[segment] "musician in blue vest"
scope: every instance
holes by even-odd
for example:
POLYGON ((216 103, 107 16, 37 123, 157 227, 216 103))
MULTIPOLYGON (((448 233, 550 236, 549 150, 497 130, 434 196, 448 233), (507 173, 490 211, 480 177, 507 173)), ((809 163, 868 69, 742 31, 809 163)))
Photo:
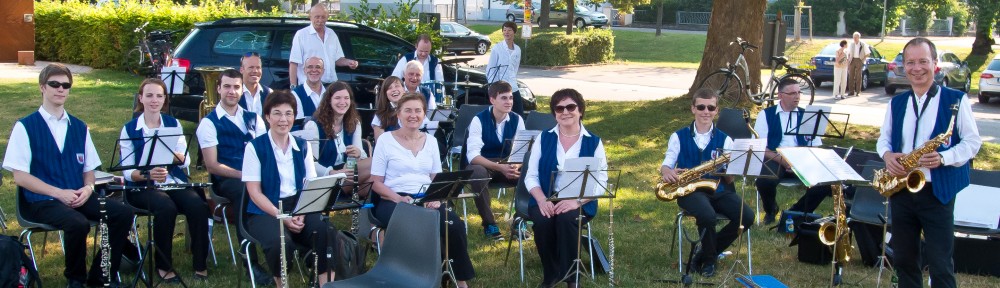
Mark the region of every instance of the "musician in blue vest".
MULTIPOLYGON (((242 97, 242 74, 235 69, 229 69, 222 72, 216 88, 220 96, 219 102, 214 110, 208 114, 200 122, 196 132, 204 163, 212 184, 213 191, 218 195, 227 199, 232 203, 240 203, 245 194, 242 179, 242 171, 244 148, 249 141, 256 137, 266 133, 266 127, 260 116, 239 106, 239 101, 242 97)), ((251 271, 258 275, 263 273, 255 264, 251 264, 251 271)), ((251 253, 251 262, 256 263, 256 253, 251 253)), ((238 233, 238 240, 245 239, 242 233, 238 233)))
POLYGON ((296 118, 297 124, 293 126, 292 131, 296 131, 301 130, 303 119, 312 117, 316 110, 322 97, 326 90, 321 79, 323 75, 323 68, 325 64, 321 58, 317 57, 310 57, 305 62, 305 74, 307 78, 304 85, 300 85, 291 90, 297 100, 297 113, 296 118))
MULTIPOLYGON (((318 175, 331 175, 341 173, 347 174, 347 185, 342 186, 347 193, 353 191, 354 170, 345 167, 349 157, 354 160, 358 173, 358 182, 363 183, 368 181, 371 161, 362 147, 362 135, 360 116, 356 108, 355 99, 351 86, 343 81, 337 81, 328 86, 313 119, 305 124, 302 131, 305 138, 310 139, 309 143, 316 158, 315 166, 318 175)), ((359 196, 365 198, 368 194, 368 190, 359 190, 359 196)))
POLYGON ((414 44, 417 49, 413 52, 405 54, 400 58, 391 75, 396 77, 403 78, 408 62, 416 60, 421 65, 422 69, 426 73, 420 78, 420 82, 433 81, 444 81, 443 70, 438 58, 431 54, 432 48, 432 40, 428 34, 420 34, 414 44))
MULTIPOLYGON (((761 111, 757 116, 754 129, 761 137, 767 137, 767 148, 765 156, 770 171, 776 171, 778 178, 757 178, 755 184, 765 211, 764 224, 771 224, 775 221, 775 217, 780 210, 776 200, 777 187, 780 181, 787 178, 798 179, 791 169, 789 163, 775 151, 780 147, 815 146, 822 145, 822 140, 818 137, 813 137, 795 134, 800 123, 808 116, 804 114, 804 109, 798 107, 801 94, 801 89, 798 82, 793 79, 784 79, 778 83, 778 103, 761 111), (789 130, 794 134, 786 134, 789 130)), ((821 185, 807 189, 806 193, 789 210, 811 213, 820 205, 825 198, 831 195, 832 191, 829 185, 821 185)))
POLYGON ((419 93, 424 96, 428 106, 427 107, 428 110, 437 109, 437 100, 433 92, 427 87, 421 85, 421 79, 425 72, 423 67, 417 60, 413 60, 406 63, 403 79, 405 92, 410 93, 419 93))
MULTIPOLYGON (((17 188, 18 197, 23 197, 27 204, 20 208, 25 218, 31 221, 50 225, 63 232, 62 244, 65 252, 63 276, 67 278, 68 287, 84 287, 85 283, 98 287, 102 282, 99 254, 94 257, 88 279, 86 268, 87 240, 91 221, 98 221, 101 217, 99 201, 95 193, 95 170, 101 163, 86 123, 68 113, 64 108, 73 84, 71 71, 63 64, 53 63, 43 68, 39 75, 39 88, 42 95, 42 105, 37 111, 15 122, 8 143, 2 167, 12 172, 17 188)), ((117 272, 126 238, 132 223, 133 211, 121 202, 108 200, 106 205, 109 233, 111 287, 118 287, 117 272)))
MULTIPOLYGON (((295 208, 305 181, 317 176, 310 147, 305 140, 289 135, 296 113, 295 97, 285 91, 278 91, 267 97, 264 107, 270 127, 268 133, 253 140, 246 146, 243 162, 244 171, 242 180, 246 183, 247 193, 251 200, 246 207, 249 218, 247 224, 250 234, 260 242, 277 287, 282 287, 281 270, 280 253, 282 249, 280 239, 282 232, 285 236, 284 249, 288 260, 296 244, 307 247, 315 251, 327 251, 334 248, 327 241, 334 228, 323 221, 319 213, 295 216, 287 219, 279 220, 276 215, 290 212, 295 208), (288 230, 279 232, 279 221, 284 221, 284 227, 288 230), (277 209, 281 199, 284 212, 277 209)), ((331 254, 320 252, 316 267, 320 284, 324 284, 334 276, 326 255, 331 254)))
POLYGON ((496 223, 490 205, 488 183, 493 182, 505 183, 509 186, 516 186, 517 181, 520 177, 519 165, 507 164, 500 163, 501 160, 507 158, 511 152, 511 141, 517 132, 525 129, 523 119, 517 114, 512 112, 514 100, 511 85, 501 79, 489 87, 488 92, 490 101, 492 105, 474 117, 469 126, 466 144, 466 169, 473 170, 472 179, 493 179, 489 181, 476 181, 472 183, 472 189, 480 194, 474 200, 482 220, 485 237, 497 240, 504 240, 496 223))
POLYGON ((954 211, 956 194, 970 184, 970 161, 979 151, 982 141, 968 100, 965 93, 934 83, 937 50, 934 44, 926 38, 919 37, 911 40, 904 46, 903 53, 904 70, 913 89, 895 96, 890 100, 877 144, 877 150, 886 164, 886 168, 891 175, 902 176, 908 173, 897 160, 920 147, 927 141, 945 132, 952 116, 951 107, 957 105, 958 109, 951 137, 933 152, 923 154, 918 161, 919 169, 924 175, 927 183, 917 193, 899 192, 889 198, 891 209, 891 237, 890 244, 894 251, 893 262, 900 287, 922 287, 922 267, 929 266, 931 287, 956 287, 953 259, 954 241, 954 211))
POLYGON ((394 76, 388 76, 380 84, 376 102, 376 111, 371 123, 374 133, 374 139, 379 139, 382 133, 393 131, 399 128, 399 123, 396 117, 395 109, 398 101, 402 96, 405 91, 402 80, 398 77, 394 76))
POLYGON ((248 111, 261 114, 263 102, 269 93, 274 91, 270 88, 260 83, 262 72, 262 61, 258 52, 247 52, 241 59, 241 64, 240 71, 243 75, 243 96, 240 100, 240 107, 248 111))
POLYGON ((583 217, 582 223, 587 223, 597 215, 597 200, 564 200, 556 202, 547 201, 553 194, 552 188, 564 186, 575 179, 567 179, 557 174, 553 183, 552 175, 561 169, 567 159, 582 157, 594 157, 599 159, 599 166, 594 174, 600 183, 607 183, 607 160, 604 147, 599 137, 585 129, 580 119, 585 115, 586 104, 581 94, 573 89, 562 89, 553 93, 549 106, 557 121, 557 126, 540 134, 532 145, 524 185, 531 195, 529 202, 529 216, 533 223, 534 239, 543 267, 542 287, 551 287, 562 281, 566 281, 569 287, 577 287, 576 278, 572 275, 564 279, 573 266, 573 260, 577 257, 578 231, 578 218, 583 217), (582 206, 582 214, 577 209, 582 206))
MULTIPOLYGON (((164 252, 156 257, 156 265, 160 277, 166 283, 179 283, 180 279, 175 274, 172 264, 172 240, 178 211, 186 216, 192 256, 195 279, 207 280, 208 232, 209 209, 203 194, 191 188, 127 192, 126 196, 131 206, 150 211, 153 216, 154 226, 153 237, 159 251, 164 252)), ((169 105, 169 97, 165 96, 166 84, 158 78, 147 78, 140 84, 139 101, 134 110, 142 114, 125 124, 120 133, 119 139, 128 139, 119 142, 122 165, 140 165, 140 159, 146 144, 160 127, 167 128, 182 129, 179 121, 167 114, 161 114, 162 108, 169 105)), ((190 164, 190 158, 187 153, 187 140, 180 136, 170 149, 176 154, 174 161, 179 164, 168 167, 158 167, 142 171, 138 169, 123 170, 124 177, 129 186, 146 186, 148 181, 153 180, 157 184, 184 184, 189 182, 187 173, 182 169, 190 164)), ((160 135, 175 135, 184 131, 179 130, 160 135)))
MULTIPOLYGON (((719 180, 716 190, 699 189, 692 193, 677 199, 678 206, 686 213, 695 217, 701 240, 701 250, 691 259, 690 268, 706 277, 714 276, 718 255, 732 244, 744 230, 749 228, 754 223, 754 211, 736 194, 731 176, 722 177, 707 175, 702 178, 719 180), (722 215, 732 220, 716 232, 717 215, 722 215), (741 224, 745 229, 740 230, 741 224)), ((716 129, 713 122, 717 113, 718 94, 713 89, 703 88, 696 91, 692 99, 691 112, 695 118, 692 124, 684 127, 671 134, 660 171, 664 183, 676 183, 681 173, 713 159, 732 148, 732 139, 720 130, 716 129)))

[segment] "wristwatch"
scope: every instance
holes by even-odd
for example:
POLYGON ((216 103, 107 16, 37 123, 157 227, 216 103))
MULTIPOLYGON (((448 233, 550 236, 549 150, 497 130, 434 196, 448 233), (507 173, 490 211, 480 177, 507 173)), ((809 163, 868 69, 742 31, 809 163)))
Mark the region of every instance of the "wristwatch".
POLYGON ((942 155, 941 157, 939 153, 939 160, 941 166, 945 166, 946 165, 944 161, 943 157, 942 155))

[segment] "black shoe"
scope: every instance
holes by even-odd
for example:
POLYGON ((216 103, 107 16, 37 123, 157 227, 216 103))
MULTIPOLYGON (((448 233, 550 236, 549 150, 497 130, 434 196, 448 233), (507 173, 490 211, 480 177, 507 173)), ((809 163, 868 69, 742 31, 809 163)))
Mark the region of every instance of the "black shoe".
POLYGON ((701 272, 700 272, 703 277, 709 278, 714 276, 715 274, 716 264, 712 263, 708 263, 710 264, 706 264, 701 268, 701 272))
POLYGON ((68 288, 83 288, 85 287, 84 283, 79 281, 73 280, 68 280, 67 287, 68 288))
POLYGON ((209 275, 202 275, 195 273, 194 272, 192 279, 196 280, 194 281, 207 282, 208 280, 209 275))
POLYGON ((250 269, 254 276, 255 282, 257 286, 261 286, 274 285, 274 282, 272 278, 272 275, 268 273, 262 268, 258 264, 253 264, 250 269))
MULTIPOLYGON (((176 284, 181 282, 179 276, 177 276, 174 272, 174 276, 169 278, 164 278, 164 276, 157 273, 157 274, 161 280, 161 284, 176 284)), ((167 272, 167 274, 171 273, 172 272, 167 272)))
POLYGON ((764 220, 764 222, 763 222, 765 226, 770 225, 775 223, 776 213, 765 213, 764 220))

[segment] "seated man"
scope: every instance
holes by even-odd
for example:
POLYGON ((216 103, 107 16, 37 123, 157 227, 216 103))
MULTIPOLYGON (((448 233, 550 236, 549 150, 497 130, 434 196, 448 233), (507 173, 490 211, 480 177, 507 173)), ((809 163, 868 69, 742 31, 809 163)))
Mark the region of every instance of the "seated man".
POLYGON ((322 59, 318 57, 310 57, 305 62, 305 74, 307 78, 305 85, 300 85, 291 90, 296 97, 297 106, 296 125, 293 125, 292 131, 296 131, 301 130, 304 124, 303 119, 307 117, 311 118, 317 109, 326 89, 321 80, 323 76, 324 63, 322 59))
MULTIPOLYGON (((785 79, 778 84, 778 105, 764 109, 758 115, 753 129, 767 139, 767 149, 765 156, 772 171, 778 171, 778 179, 757 178, 756 186, 765 210, 764 224, 772 224, 779 210, 776 200, 776 194, 777 186, 782 179, 787 178, 797 179, 797 177, 790 169, 789 163, 775 152, 778 147, 811 146, 823 145, 821 139, 807 136, 785 134, 786 131, 796 129, 803 119, 804 109, 797 107, 800 98, 801 92, 798 82, 792 79, 785 79)), ((827 185, 811 187, 789 210, 812 213, 825 198, 831 194, 831 188, 827 185)))
POLYGON ((480 215, 486 237, 500 241, 503 237, 496 224, 490 205, 489 191, 488 186, 489 182, 500 182, 515 186, 520 175, 518 165, 498 163, 502 159, 507 158, 510 153, 511 141, 517 132, 524 129, 524 122, 518 114, 511 112, 514 99, 511 85, 501 80, 489 87, 489 91, 491 106, 480 113, 473 119, 468 128, 468 137, 466 141, 466 159, 469 169, 474 171, 471 179, 491 178, 493 181, 476 181, 472 183, 472 190, 481 193, 474 199, 480 215))
POLYGON ((255 52, 250 52, 241 58, 241 64, 240 71, 243 76, 243 96, 238 104, 247 111, 253 112, 259 115, 261 114, 263 104, 268 94, 274 91, 260 82, 262 74, 262 61, 259 54, 255 52))

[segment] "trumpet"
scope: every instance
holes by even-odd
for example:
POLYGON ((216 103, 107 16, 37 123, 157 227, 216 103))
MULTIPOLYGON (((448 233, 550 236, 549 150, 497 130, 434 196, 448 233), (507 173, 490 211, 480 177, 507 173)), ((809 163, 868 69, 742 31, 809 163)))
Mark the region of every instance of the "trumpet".
POLYGON ((929 140, 919 147, 904 156, 897 158, 898 162, 903 166, 904 170, 910 171, 906 175, 898 177, 891 175, 887 169, 880 169, 875 171, 871 185, 883 196, 888 198, 900 191, 905 187, 910 193, 915 193, 923 189, 926 181, 926 177, 922 171, 918 169, 919 165, 918 160, 924 155, 934 151, 943 144, 949 141, 952 134, 957 114, 958 105, 956 104, 951 107, 952 115, 947 130, 943 133, 929 140))
POLYGON ((660 200, 669 202, 692 193, 699 188, 706 188, 714 191, 718 186, 718 180, 704 179, 701 177, 715 170, 722 165, 728 162, 730 157, 730 153, 725 153, 714 159, 703 163, 678 175, 678 180, 673 183, 667 183, 660 179, 655 188, 656 197, 660 200))

